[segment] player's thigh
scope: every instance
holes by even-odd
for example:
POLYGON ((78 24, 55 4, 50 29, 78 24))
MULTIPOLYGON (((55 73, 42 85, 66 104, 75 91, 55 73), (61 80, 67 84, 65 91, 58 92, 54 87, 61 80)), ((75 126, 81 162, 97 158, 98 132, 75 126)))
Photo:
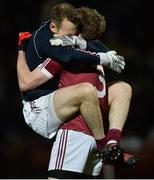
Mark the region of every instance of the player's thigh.
POLYGON ((73 85, 68 87, 62 88, 58 90, 55 91, 53 99, 53 103, 54 105, 55 111, 59 118, 63 121, 70 119, 75 113, 79 112, 80 106, 81 104, 86 98, 91 97, 92 92, 94 91, 94 87, 89 83, 79 83, 81 84, 73 85))

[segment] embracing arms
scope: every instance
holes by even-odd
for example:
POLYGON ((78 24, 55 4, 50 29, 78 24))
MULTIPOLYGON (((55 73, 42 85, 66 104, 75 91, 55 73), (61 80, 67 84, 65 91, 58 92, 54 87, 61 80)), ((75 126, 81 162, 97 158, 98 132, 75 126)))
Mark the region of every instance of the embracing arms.
POLYGON ((33 89, 46 82, 50 79, 61 70, 61 65, 55 61, 53 61, 50 59, 49 58, 47 59, 41 64, 32 71, 31 72, 26 62, 25 51, 26 41, 30 36, 30 34, 26 32, 24 33, 19 34, 18 49, 19 49, 18 53, 17 62, 17 74, 18 78, 19 88, 21 91, 25 91, 33 89))
POLYGON ((101 64, 119 73, 121 73, 125 66, 124 57, 119 55, 118 56, 116 51, 112 51, 110 50, 104 45, 99 41, 96 40, 90 41, 89 42, 84 40, 82 37, 76 36, 60 36, 55 38, 54 38, 50 40, 50 43, 54 46, 60 46, 58 47, 65 46, 75 46, 79 48, 80 49, 85 50, 88 52, 92 52, 96 55, 99 56, 100 60, 100 64, 101 64))

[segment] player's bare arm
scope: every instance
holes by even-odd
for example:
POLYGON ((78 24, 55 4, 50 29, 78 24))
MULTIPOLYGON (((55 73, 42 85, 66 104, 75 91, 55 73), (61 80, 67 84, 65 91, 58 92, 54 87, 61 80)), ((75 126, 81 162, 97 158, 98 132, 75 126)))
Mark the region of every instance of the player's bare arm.
POLYGON ((38 86, 44 83, 49 80, 49 77, 48 77, 44 74, 42 72, 39 67, 38 67, 32 71, 30 71, 28 66, 26 62, 25 55, 24 51, 19 50, 21 51, 18 52, 17 67, 17 71, 19 87, 21 91, 25 91, 33 89, 38 86))
POLYGON ((28 42, 31 36, 31 33, 27 32, 23 32, 19 34, 18 41, 18 46, 19 52, 18 50, 17 67, 17 72, 19 85, 19 89, 23 92, 26 91, 31 90, 46 82, 50 79, 54 77, 55 74, 59 73, 60 69, 61 71, 61 66, 58 62, 52 61, 52 60, 48 58, 41 64, 37 66, 34 70, 30 71, 26 60, 25 51, 27 47, 28 42), (50 69, 50 73, 49 71, 50 69))

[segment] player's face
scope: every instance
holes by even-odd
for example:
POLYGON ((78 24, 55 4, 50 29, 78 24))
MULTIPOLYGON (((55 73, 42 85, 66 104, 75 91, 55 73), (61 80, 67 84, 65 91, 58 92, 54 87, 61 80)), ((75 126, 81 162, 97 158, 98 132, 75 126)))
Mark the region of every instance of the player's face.
POLYGON ((69 36, 76 34, 77 30, 76 26, 70 21, 65 18, 62 22, 60 27, 59 28, 55 27, 54 32, 56 35, 71 35, 69 36))

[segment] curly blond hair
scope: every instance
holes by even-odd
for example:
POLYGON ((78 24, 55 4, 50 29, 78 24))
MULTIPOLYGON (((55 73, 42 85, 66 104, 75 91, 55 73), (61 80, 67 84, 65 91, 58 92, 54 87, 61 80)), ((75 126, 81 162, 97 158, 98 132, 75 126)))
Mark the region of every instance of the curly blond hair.
POLYGON ((82 28, 81 33, 82 37, 89 40, 99 39, 104 31, 105 31, 106 24, 105 17, 99 13, 96 9, 92 9, 87 7, 80 7, 82 8, 77 8, 76 11, 77 16, 80 20, 82 24, 82 28))

